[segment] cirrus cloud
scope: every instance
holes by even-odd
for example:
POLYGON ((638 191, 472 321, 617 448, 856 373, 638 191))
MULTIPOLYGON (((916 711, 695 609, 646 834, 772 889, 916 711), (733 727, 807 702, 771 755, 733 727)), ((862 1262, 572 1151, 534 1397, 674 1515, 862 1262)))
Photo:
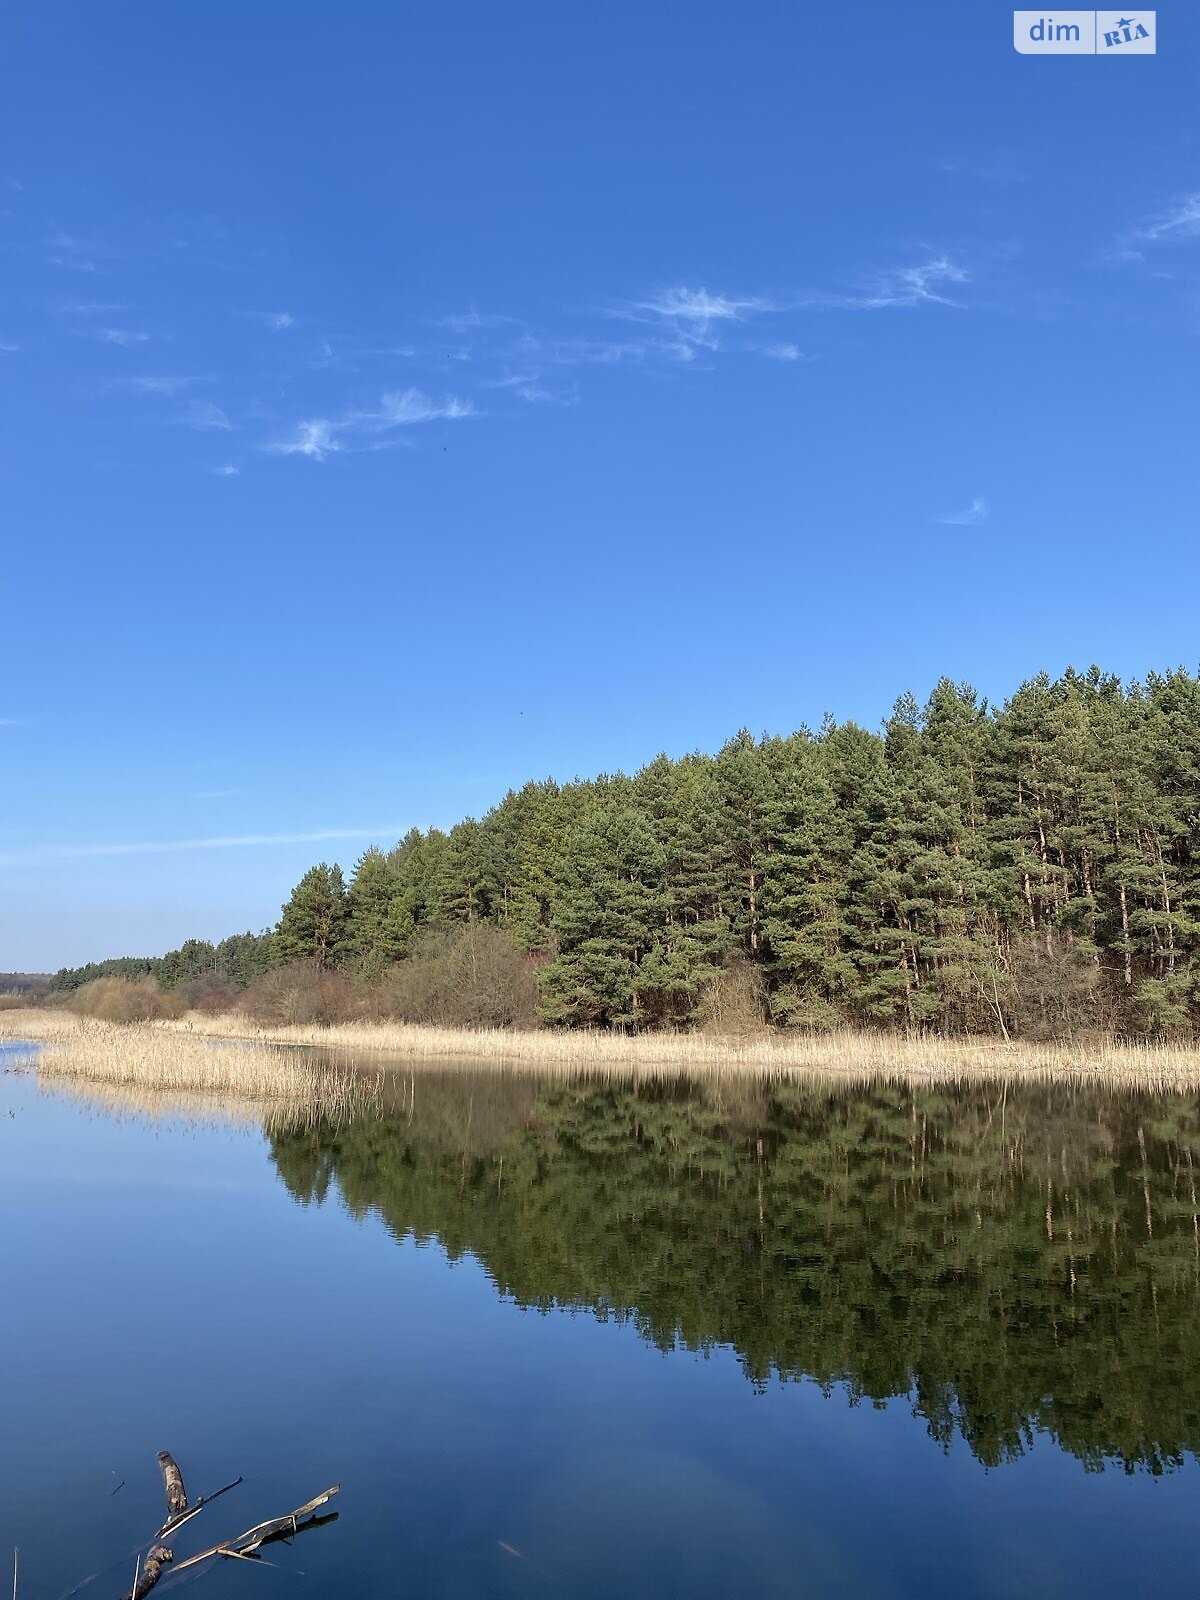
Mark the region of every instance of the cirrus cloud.
POLYGON ((976 495, 968 507, 962 510, 945 514, 938 518, 939 523, 949 526, 976 526, 986 521, 990 513, 990 508, 984 496, 976 495))
POLYGON ((306 418, 297 423, 291 434, 264 446, 271 453, 303 456, 314 461, 323 461, 331 454, 377 449, 400 440, 389 437, 399 430, 437 420, 460 420, 476 414, 470 401, 451 395, 438 401, 420 389, 412 388, 383 393, 377 408, 347 412, 338 417, 306 418))

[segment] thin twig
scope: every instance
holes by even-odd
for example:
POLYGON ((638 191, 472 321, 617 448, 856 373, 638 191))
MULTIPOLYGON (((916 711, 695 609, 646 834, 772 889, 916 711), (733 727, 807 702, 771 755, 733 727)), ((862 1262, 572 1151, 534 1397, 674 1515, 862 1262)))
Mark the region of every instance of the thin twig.
POLYGON ((202 1497, 189 1508, 169 1518, 158 1531, 155 1537, 160 1539, 177 1530, 214 1500, 230 1490, 238 1486, 245 1480, 240 1474, 239 1477, 215 1491, 202 1497))
POLYGON ((232 1539, 221 1542, 177 1565, 174 1570, 179 1573, 199 1562, 217 1555, 236 1554, 255 1549, 268 1538, 286 1528, 290 1522, 294 1531, 300 1531, 299 1522, 325 1504, 339 1492, 341 1485, 334 1485, 291 1513, 259 1524, 232 1539))

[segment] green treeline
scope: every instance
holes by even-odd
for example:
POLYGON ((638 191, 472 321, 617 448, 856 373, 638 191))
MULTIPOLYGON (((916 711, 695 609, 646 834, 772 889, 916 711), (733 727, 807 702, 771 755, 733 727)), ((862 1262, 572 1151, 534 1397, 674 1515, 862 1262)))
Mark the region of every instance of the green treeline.
MULTIPOLYGON (((1200 680, 1180 670, 1127 686, 1095 669, 1027 682, 999 709, 988 708, 971 689, 941 681, 924 707, 904 696, 879 734, 849 723, 760 740, 743 731, 715 755, 661 756, 635 775, 526 784, 479 820, 407 835, 391 852, 367 851, 346 883, 338 866, 317 865, 299 882, 270 938, 245 935, 234 984, 252 981, 256 966, 303 962, 368 983, 410 959, 427 935, 491 924, 537 968, 539 1015, 549 1023, 623 1028, 684 1027, 746 1013, 782 1026, 906 1026, 1047 1036, 1102 1028, 1144 1035, 1191 1030, 1200 1017, 1200 680)), ((182 970, 222 948, 194 943, 158 963, 135 963, 168 984, 196 974, 182 970)), ((56 987, 73 987, 96 968, 57 975, 56 987)))
POLYGON ((440 1240, 453 1259, 473 1252, 502 1293, 524 1307, 589 1309, 603 1319, 629 1322, 660 1349, 732 1346, 753 1383, 807 1376, 873 1402, 906 1395, 940 1444, 959 1438, 988 1466, 1018 1456, 1042 1432, 1095 1469, 1109 1463, 1161 1472, 1200 1450, 1200 1116, 1194 1099, 998 1083, 927 1093, 890 1085, 853 1093, 779 1082, 575 1083, 460 1073, 423 1073, 396 1088, 393 1114, 272 1135, 273 1160, 291 1193, 303 1201, 322 1201, 335 1188, 354 1215, 378 1214, 398 1237, 440 1240))
POLYGON ((100 979, 119 978, 133 982, 152 977, 164 988, 173 990, 183 984, 213 979, 226 982, 236 989, 243 989, 270 970, 274 963, 273 938, 269 931, 258 935, 248 932, 229 937, 217 943, 194 939, 161 957, 132 957, 112 958, 71 969, 62 969, 49 980, 48 988, 51 994, 71 992, 100 979))

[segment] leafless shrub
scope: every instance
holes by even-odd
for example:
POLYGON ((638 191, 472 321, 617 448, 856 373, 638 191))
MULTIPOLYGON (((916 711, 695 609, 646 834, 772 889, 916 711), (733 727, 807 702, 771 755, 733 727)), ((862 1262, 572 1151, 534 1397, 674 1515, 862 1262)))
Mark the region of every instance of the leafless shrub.
POLYGON ((226 978, 218 974, 207 974, 181 982, 174 991, 180 996, 186 1010, 193 1010, 212 1015, 224 1014, 237 1008, 241 1001, 242 995, 240 990, 226 978))
POLYGON ((289 1026, 326 1025, 353 1020, 362 1013, 361 991, 348 977, 307 962, 296 962, 270 971, 257 980, 237 999, 237 1008, 256 1022, 289 1026))
POLYGON ((68 1003, 70 1009, 80 1015, 105 1021, 124 1024, 177 1017, 187 1009, 184 1000, 175 992, 162 989, 155 978, 128 979, 117 977, 106 977, 93 980, 75 991, 68 1003))
POLYGON ((488 924, 473 923, 457 929, 428 931, 415 942, 411 955, 381 980, 378 992, 382 1014, 405 1021, 443 1026, 502 1028, 535 1025, 538 994, 534 966, 508 935, 488 924))
POLYGON ((750 1034, 764 1031, 767 1021, 767 1004, 764 981, 761 972, 742 956, 734 956, 705 984, 696 1012, 696 1021, 702 1031, 723 1036, 750 1034))
POLYGON ((1100 968, 1094 957, 1068 936, 1049 932, 1026 935, 1013 943, 1009 959, 1009 1001, 1014 1032, 1024 1038, 1035 1040, 1081 1039, 1093 1038, 1110 1031, 1112 1020, 1108 1013, 1100 968))

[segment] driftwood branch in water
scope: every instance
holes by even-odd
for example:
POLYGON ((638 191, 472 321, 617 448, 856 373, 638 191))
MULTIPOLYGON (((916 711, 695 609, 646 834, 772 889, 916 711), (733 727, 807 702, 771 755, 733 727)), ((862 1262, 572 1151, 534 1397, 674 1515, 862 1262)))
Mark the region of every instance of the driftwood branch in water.
POLYGON ((264 1537, 258 1550, 250 1553, 238 1552, 248 1559, 261 1559, 261 1548, 277 1542, 291 1543, 294 1537, 317 1529, 337 1521, 340 1513, 334 1511, 321 1515, 312 1515, 294 1526, 290 1522, 278 1531, 264 1537))
POLYGON ((293 1526, 289 1520, 280 1531, 264 1537, 260 1546, 251 1550, 237 1550, 225 1545, 219 1552, 223 1559, 230 1558, 272 1566, 276 1564, 264 1561, 262 1549, 278 1542, 285 1542, 290 1546, 295 1538, 338 1521, 339 1513, 335 1511, 322 1515, 313 1515, 293 1526))
POLYGON ((179 1572, 213 1556, 242 1555, 255 1550, 262 1544, 274 1538, 301 1531, 305 1520, 340 1492, 340 1485, 334 1485, 289 1514, 259 1524, 242 1534, 207 1549, 179 1564, 174 1571, 179 1572))
POLYGON ((157 1583, 165 1566, 172 1562, 173 1556, 170 1549, 160 1545, 154 1545, 135 1578, 135 1583, 132 1589, 123 1596, 121 1600, 142 1600, 157 1583))
POLYGON ((163 1476, 168 1512, 173 1518, 188 1510, 187 1494, 181 1472, 173 1457, 165 1450, 157 1453, 157 1460, 163 1476))
POLYGON ((240 1485, 244 1480, 240 1475, 237 1479, 202 1497, 193 1504, 177 1514, 169 1517, 159 1530, 155 1537, 160 1540, 173 1532, 188 1521, 214 1500, 230 1490, 240 1485))

